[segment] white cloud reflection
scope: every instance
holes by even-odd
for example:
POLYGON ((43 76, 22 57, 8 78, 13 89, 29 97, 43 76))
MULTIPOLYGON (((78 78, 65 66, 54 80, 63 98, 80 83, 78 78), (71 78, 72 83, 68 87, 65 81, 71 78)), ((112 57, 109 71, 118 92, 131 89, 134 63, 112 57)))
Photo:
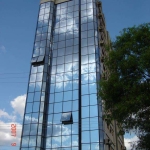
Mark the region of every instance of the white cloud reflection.
MULTIPOLYGON (((65 145, 67 148, 67 146, 71 146, 71 142, 70 140, 72 131, 73 132, 75 131, 68 128, 68 127, 61 124, 53 124, 50 122, 48 122, 47 128, 47 147, 50 147, 51 146, 50 142, 51 144, 51 138, 48 138, 49 136, 53 136, 54 143, 55 142, 57 143, 53 144, 53 147, 59 147, 59 146, 61 143, 62 142, 69 145, 65 145), (62 135, 64 136, 59 136, 62 135)), ((37 126, 36 122, 38 122, 38 119, 32 117, 32 118, 28 116, 25 117, 26 123, 28 122, 29 123, 32 121, 30 120, 34 121, 35 124, 33 124, 33 127, 31 132, 34 134, 35 133, 36 135, 37 130, 37 126)), ((31 126, 27 126, 29 127, 24 130, 24 135, 28 135, 30 130, 31 130, 30 127, 31 126)), ((78 143, 79 142, 75 141, 73 142, 74 146, 78 145, 78 143)), ((27 144, 27 140, 26 140, 23 142, 27 144)), ((32 140, 31 143, 32 145, 32 140)), ((34 141, 33 142, 34 144, 34 141)))
MULTIPOLYGON (((73 79, 73 82, 77 84, 76 79, 78 79, 78 70, 74 71, 72 71, 72 69, 73 67, 78 68, 78 63, 76 62, 74 63, 69 63, 67 67, 67 70, 64 74, 63 71, 64 73, 64 68, 57 66, 57 72, 59 73, 56 73, 56 68, 53 68, 53 73, 52 71, 53 75, 51 77, 51 82, 54 83, 55 83, 56 88, 59 88, 57 89, 64 87, 62 86, 66 87, 69 83, 69 81, 73 79), (67 81, 65 82, 62 81, 67 81)), ((88 60, 83 60, 85 65, 82 65, 81 68, 81 72, 83 75, 83 79, 82 77, 83 82, 85 81, 89 81, 91 83, 96 81, 96 64, 94 63, 88 64, 88 60)), ((93 62, 95 61, 93 57, 93 62)))

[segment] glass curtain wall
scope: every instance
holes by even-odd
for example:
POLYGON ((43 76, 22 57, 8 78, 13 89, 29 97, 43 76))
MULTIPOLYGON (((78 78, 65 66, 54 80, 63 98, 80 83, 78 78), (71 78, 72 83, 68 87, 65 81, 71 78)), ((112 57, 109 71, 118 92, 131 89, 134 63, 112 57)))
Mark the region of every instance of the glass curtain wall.
POLYGON ((39 14, 35 39, 33 53, 31 61, 31 67, 27 97, 23 125, 20 150, 44 150, 45 146, 45 138, 47 118, 48 101, 49 99, 48 97, 49 95, 48 91, 49 87, 49 80, 48 76, 50 71, 51 53, 51 31, 53 16, 53 12, 54 4, 53 2, 49 2, 47 3, 41 4, 39 12, 39 14))
POLYGON ((56 5, 56 9, 54 19, 55 17, 53 32, 53 40, 52 61, 51 72, 49 73, 51 79, 49 95, 50 95, 49 107, 48 116, 48 120, 46 148, 53 150, 78 150, 78 104, 79 98, 78 93, 79 87, 78 83, 79 77, 79 5, 78 0, 74 0, 62 3, 56 5), (73 124, 64 125, 61 121, 61 115, 66 112, 71 112, 73 117, 73 124))
POLYGON ((21 150, 82 150, 103 150, 103 136, 102 115, 101 104, 97 97, 97 82, 100 76, 100 57, 98 43, 98 34, 96 6, 95 0, 72 0, 57 5, 52 2, 42 3, 40 7, 34 46, 32 61, 30 77, 23 126, 21 146, 21 150), (72 115, 72 122, 64 125, 61 120, 62 115, 67 113, 72 115))
POLYGON ((98 38, 99 40, 98 34, 97 17, 96 8, 96 4, 95 0, 82 0, 81 3, 81 97, 82 105, 81 109, 82 113, 82 144, 82 150, 103 150, 103 126, 101 105, 100 102, 97 97, 97 83, 100 78, 100 59, 99 61, 100 56, 99 52, 100 52, 98 45, 98 38))

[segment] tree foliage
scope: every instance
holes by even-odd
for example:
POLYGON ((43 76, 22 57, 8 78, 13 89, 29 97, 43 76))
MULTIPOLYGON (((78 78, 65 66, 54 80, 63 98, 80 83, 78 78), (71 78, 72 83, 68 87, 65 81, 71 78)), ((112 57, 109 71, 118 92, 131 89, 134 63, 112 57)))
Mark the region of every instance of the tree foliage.
POLYGON ((110 75, 107 80, 102 79, 100 82, 100 86, 99 95, 105 102, 106 117, 111 120, 114 119, 121 123, 125 131, 134 130, 139 138, 138 147, 150 149, 150 144, 145 144, 150 142, 150 23, 149 23, 124 29, 119 36, 117 36, 115 41, 111 45, 112 50, 108 49, 107 51, 108 55, 106 57, 104 61, 105 65, 108 70, 110 75), (106 112, 111 112, 111 116, 109 113, 106 112))

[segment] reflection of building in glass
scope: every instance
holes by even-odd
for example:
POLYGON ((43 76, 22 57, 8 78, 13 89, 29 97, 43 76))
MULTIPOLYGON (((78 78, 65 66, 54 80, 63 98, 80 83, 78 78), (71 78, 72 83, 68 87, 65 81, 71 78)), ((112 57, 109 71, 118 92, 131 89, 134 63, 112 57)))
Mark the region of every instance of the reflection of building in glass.
POLYGON ((105 70, 103 62, 103 57, 105 54, 104 43, 108 41, 108 34, 105 28, 105 23, 100 2, 95 0, 41 0, 33 53, 31 64, 31 69, 26 106, 23 125, 22 137, 20 150, 106 150, 108 149, 123 150, 124 145, 123 141, 123 137, 117 137, 116 134, 119 130, 119 129, 115 122, 107 126, 105 122, 102 118, 103 112, 101 100, 97 96, 97 82, 105 70))

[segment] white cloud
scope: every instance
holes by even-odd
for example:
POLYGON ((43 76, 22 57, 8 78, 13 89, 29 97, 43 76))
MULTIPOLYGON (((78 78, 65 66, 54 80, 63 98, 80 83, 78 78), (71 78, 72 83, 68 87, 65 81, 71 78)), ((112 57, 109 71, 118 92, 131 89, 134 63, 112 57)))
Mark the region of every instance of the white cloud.
POLYGON ((5 51, 6 53, 6 49, 5 46, 1 45, 0 48, 0 52, 4 53, 5 51))
POLYGON ((23 116, 24 112, 26 97, 26 95, 22 95, 17 97, 12 101, 10 102, 12 107, 13 108, 15 113, 19 113, 20 116, 23 116))
POLYGON ((125 145, 127 150, 131 150, 132 147, 131 146, 132 141, 133 143, 137 141, 138 141, 138 137, 136 136, 135 136, 131 138, 126 138, 124 139, 125 145))
POLYGON ((18 123, 13 122, 7 123, 6 123, 2 121, 0 121, 0 145, 11 145, 11 143, 16 143, 18 147, 19 143, 20 145, 20 140, 22 128, 22 125, 18 123), (11 133, 11 124, 16 124, 16 137, 12 136, 11 133))
POLYGON ((10 115, 6 112, 4 111, 6 110, 1 110, 0 108, 0 119, 7 119, 12 121, 16 119, 16 116, 10 115))
MULTIPOLYGON (((0 109, 0 145, 7 146, 11 146, 11 143, 16 143, 17 146, 19 146, 20 142, 21 133, 22 129, 22 125, 19 123, 15 122, 17 116, 15 115, 17 114, 13 114, 13 112, 9 114, 9 113, 4 110, 0 109), (11 124, 16 124, 16 136, 13 136, 11 132, 11 124), (14 115, 11 115, 12 114, 14 115)), ((25 103, 26 95, 22 95, 17 97, 12 101, 10 103, 11 105, 14 110, 15 113, 18 113, 22 116, 24 112, 25 103)))

